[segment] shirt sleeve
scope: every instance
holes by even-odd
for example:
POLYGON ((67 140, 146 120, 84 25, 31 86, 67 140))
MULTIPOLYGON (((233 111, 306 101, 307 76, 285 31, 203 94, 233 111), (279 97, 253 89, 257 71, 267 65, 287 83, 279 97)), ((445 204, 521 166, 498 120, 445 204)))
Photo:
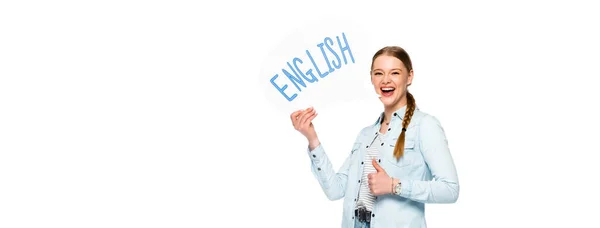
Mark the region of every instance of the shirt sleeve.
POLYGON ((459 185, 457 173, 454 162, 449 149, 447 139, 440 123, 437 118, 428 115, 421 121, 419 132, 421 150, 428 168, 430 169, 433 179, 429 181, 413 180, 401 180, 401 189, 400 196, 416 201, 424 203, 453 203, 457 201, 459 194, 459 185))
POLYGON ((347 183, 348 175, 354 153, 359 147, 358 136, 350 153, 341 167, 337 172, 333 168, 332 164, 325 152, 323 145, 321 144, 311 151, 307 149, 309 157, 311 160, 311 169, 313 174, 318 181, 322 189, 329 200, 337 200, 344 197, 347 183))

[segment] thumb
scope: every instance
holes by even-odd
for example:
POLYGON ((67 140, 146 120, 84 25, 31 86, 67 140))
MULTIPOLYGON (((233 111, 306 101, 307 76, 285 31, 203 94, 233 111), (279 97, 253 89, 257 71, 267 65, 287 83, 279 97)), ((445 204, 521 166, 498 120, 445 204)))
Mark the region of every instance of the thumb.
POLYGON ((378 171, 376 172, 385 172, 381 166, 379 165, 375 159, 373 159, 372 162, 373 167, 378 171))

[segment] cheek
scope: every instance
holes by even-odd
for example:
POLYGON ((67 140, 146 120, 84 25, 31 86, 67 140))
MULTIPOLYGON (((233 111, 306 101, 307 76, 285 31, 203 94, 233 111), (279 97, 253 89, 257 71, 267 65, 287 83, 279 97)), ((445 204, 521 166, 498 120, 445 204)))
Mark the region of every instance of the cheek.
POLYGON ((404 76, 403 76, 396 78, 394 81, 396 85, 400 87, 404 87, 408 84, 407 79, 408 81, 408 77, 404 76))
POLYGON ((379 82, 380 84, 379 80, 375 79, 371 79, 371 82, 375 88, 376 87, 379 85, 379 82))

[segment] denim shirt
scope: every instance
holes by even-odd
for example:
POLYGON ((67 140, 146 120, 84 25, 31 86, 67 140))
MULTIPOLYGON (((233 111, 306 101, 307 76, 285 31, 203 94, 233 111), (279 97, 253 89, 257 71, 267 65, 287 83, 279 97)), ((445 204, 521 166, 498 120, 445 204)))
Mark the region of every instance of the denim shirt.
MULTIPOLYGON (((444 131, 437 118, 420 111, 417 107, 405 133, 404 154, 398 161, 393 155, 393 150, 397 139, 401 132, 406 105, 394 113, 390 122, 386 140, 377 160, 389 176, 399 179, 401 184, 401 190, 399 195, 391 194, 381 195, 376 197, 370 226, 375 228, 396 227, 427 227, 424 215, 424 203, 456 203, 459 193, 459 184, 456 169, 448 145, 444 131)), ((360 188, 360 180, 364 165, 363 160, 367 148, 372 142, 379 128, 383 112, 376 122, 362 129, 358 135, 347 158, 337 173, 334 169, 322 144, 312 150, 308 149, 308 154, 311 160, 311 170, 327 197, 332 201, 344 198, 342 220, 342 228, 353 227, 355 222, 354 213, 360 188)))

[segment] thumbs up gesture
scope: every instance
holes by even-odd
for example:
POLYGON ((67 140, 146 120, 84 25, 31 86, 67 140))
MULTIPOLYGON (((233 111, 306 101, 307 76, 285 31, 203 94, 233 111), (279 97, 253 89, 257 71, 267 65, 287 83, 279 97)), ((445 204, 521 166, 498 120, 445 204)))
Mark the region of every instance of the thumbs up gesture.
POLYGON ((373 167, 377 170, 375 171, 377 172, 368 174, 368 185, 372 194, 376 196, 381 195, 388 194, 392 193, 393 186, 393 180, 377 162, 374 158, 372 162, 373 167))

